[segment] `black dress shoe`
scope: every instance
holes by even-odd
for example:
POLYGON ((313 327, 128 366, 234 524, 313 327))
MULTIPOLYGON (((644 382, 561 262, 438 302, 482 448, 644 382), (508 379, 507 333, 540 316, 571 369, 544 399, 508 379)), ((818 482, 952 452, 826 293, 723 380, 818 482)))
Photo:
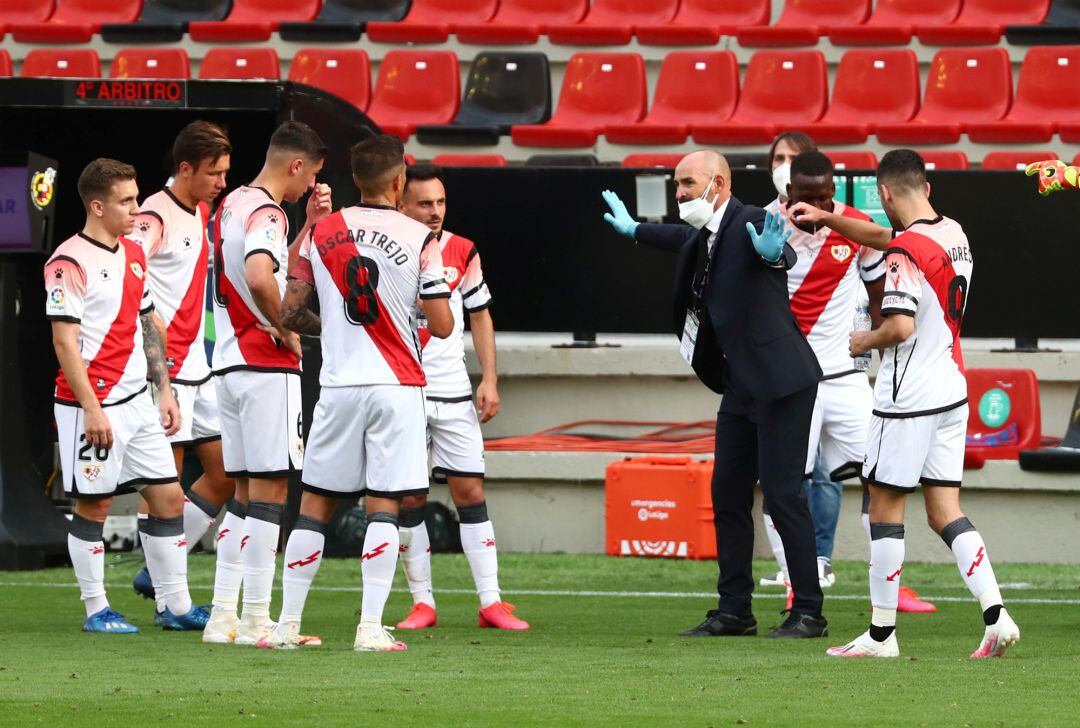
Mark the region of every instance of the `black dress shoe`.
POLYGON ((793 639, 824 637, 828 636, 827 621, 823 616, 813 616, 806 614, 791 614, 783 623, 768 634, 766 638, 793 639))
POLYGON ((710 610, 707 614, 706 620, 696 627, 680 633, 681 637, 743 636, 753 636, 757 634, 757 624, 753 615, 739 616, 714 610, 710 610))

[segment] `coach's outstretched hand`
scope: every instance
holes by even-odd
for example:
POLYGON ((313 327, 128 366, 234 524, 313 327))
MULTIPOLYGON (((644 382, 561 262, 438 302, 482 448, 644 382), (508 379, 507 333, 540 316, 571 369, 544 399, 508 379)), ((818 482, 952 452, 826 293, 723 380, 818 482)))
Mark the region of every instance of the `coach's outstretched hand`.
POLYGON ((746 228, 751 238, 752 244, 759 255, 769 263, 774 263, 780 260, 785 244, 793 232, 791 228, 786 228, 784 216, 780 213, 767 212, 762 233, 758 234, 753 224, 749 222, 746 223, 746 228))
POLYGON ((636 229, 640 223, 634 220, 617 194, 609 190, 602 191, 602 197, 612 212, 604 214, 604 218, 616 231, 625 236, 634 239, 636 229))

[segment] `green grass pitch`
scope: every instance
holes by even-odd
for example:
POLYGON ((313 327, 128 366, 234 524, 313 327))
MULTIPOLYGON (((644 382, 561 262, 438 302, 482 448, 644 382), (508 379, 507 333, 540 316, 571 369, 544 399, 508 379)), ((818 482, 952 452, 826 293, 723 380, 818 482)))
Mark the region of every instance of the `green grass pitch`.
MULTIPOLYGON (((0 574, 0 725, 92 726, 222 724, 275 725, 688 725, 1058 725, 1076 723, 1080 674, 1080 567, 1010 564, 996 566, 1010 611, 1022 629, 1022 642, 1002 660, 968 660, 983 631, 979 611, 951 565, 907 564, 904 581, 925 595, 941 597, 937 615, 900 615, 900 660, 846 661, 825 658, 825 647, 847 641, 865 628, 869 614, 865 564, 839 563, 837 586, 825 592, 831 637, 824 640, 774 641, 757 638, 681 639, 675 633, 697 623, 714 603, 715 564, 589 556, 500 554, 503 595, 534 628, 528 633, 506 633, 478 629, 468 566, 460 554, 434 557, 440 627, 420 633, 399 632, 410 648, 403 654, 361 654, 351 651, 359 604, 359 565, 355 559, 325 561, 308 601, 304 632, 322 635, 325 646, 296 652, 270 652, 232 646, 204 646, 196 633, 165 633, 152 627, 152 605, 132 594, 130 580, 143 561, 136 555, 108 555, 107 583, 113 605, 144 629, 140 636, 81 634, 83 613, 70 569, 0 574)), ((760 633, 780 621, 780 591, 761 589, 754 605, 760 633)), ((213 558, 192 557, 190 579, 197 602, 210 600, 213 558)), ((386 609, 389 624, 403 617, 410 604, 399 567, 397 588, 386 609)), ((759 562, 755 572, 768 573, 771 564, 759 562)))

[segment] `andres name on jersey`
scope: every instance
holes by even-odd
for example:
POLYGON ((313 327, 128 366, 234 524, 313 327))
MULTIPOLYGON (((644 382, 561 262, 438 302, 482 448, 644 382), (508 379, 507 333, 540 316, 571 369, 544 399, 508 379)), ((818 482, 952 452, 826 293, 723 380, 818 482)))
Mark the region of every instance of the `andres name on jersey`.
POLYGON ((316 240, 315 245, 320 257, 325 258, 329 252, 339 245, 350 243, 356 245, 366 244, 383 250, 389 260, 399 266, 409 261, 409 256, 399 243, 391 239, 384 233, 357 228, 358 229, 338 230, 332 235, 328 235, 320 241, 316 240))

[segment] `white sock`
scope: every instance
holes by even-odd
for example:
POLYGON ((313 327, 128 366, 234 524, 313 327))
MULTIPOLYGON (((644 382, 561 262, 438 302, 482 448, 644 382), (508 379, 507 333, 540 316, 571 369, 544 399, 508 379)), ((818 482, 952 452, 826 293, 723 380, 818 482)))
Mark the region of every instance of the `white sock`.
POLYGON ((244 536, 241 543, 243 570, 243 619, 268 619, 276 566, 276 556, 280 534, 280 523, 283 505, 266 502, 252 501, 248 506, 244 527, 244 536))
POLYGON ((969 590, 979 601, 983 611, 992 606, 1003 604, 999 586, 982 538, 978 531, 970 530, 961 533, 954 538, 951 545, 962 577, 969 590))
POLYGON ((192 604, 187 581, 187 546, 183 531, 183 517, 159 518, 151 515, 147 520, 145 542, 147 566, 155 583, 156 594, 170 612, 178 616, 186 614, 191 610, 192 604))
POLYGON ((361 625, 372 626, 382 624, 383 611, 390 592, 397 563, 400 540, 396 524, 384 521, 369 522, 366 533, 361 561, 363 587, 361 617, 361 625))
MULTIPOLYGON (((140 545, 144 554, 144 559, 147 558, 146 526, 148 521, 148 514, 140 513, 137 514, 138 524, 138 533, 140 541, 140 545)), ((155 594, 155 608, 157 612, 162 612, 166 607, 164 597, 160 589, 160 585, 147 564, 147 570, 150 575, 155 594)))
POLYGON ((194 549, 215 521, 219 509, 194 492, 189 492, 185 498, 184 507, 184 535, 187 541, 187 547, 189 552, 194 549))
POLYGON ((94 614, 109 606, 104 584, 104 555, 105 549, 102 537, 103 524, 87 519, 75 514, 69 527, 68 544, 69 554, 78 583, 87 616, 94 614))
POLYGON ((231 502, 217 533, 215 581, 213 603, 215 608, 236 614, 243 574, 242 552, 241 545, 244 533, 246 507, 234 501, 231 502))
POLYGON ((290 535, 286 546, 282 580, 283 588, 283 597, 279 623, 300 622, 308 593, 321 564, 325 543, 325 524, 305 516, 300 516, 290 535))
POLYGON ((462 545, 472 573, 482 609, 500 601, 496 543, 492 524, 489 519, 481 523, 460 523, 460 532, 462 545))
POLYGON ((430 548, 430 539, 425 523, 421 522, 417 527, 399 527, 400 549, 402 563, 414 604, 423 603, 433 608, 436 606, 432 589, 432 582, 430 548))
POLYGON ((771 547, 785 582, 790 583, 788 572, 788 568, 783 543, 770 515, 766 512, 763 517, 766 533, 771 547))
POLYGON ((905 555, 904 528, 902 524, 872 524, 871 559, 869 570, 870 593, 873 610, 871 625, 881 627, 895 627, 901 574, 905 555))

